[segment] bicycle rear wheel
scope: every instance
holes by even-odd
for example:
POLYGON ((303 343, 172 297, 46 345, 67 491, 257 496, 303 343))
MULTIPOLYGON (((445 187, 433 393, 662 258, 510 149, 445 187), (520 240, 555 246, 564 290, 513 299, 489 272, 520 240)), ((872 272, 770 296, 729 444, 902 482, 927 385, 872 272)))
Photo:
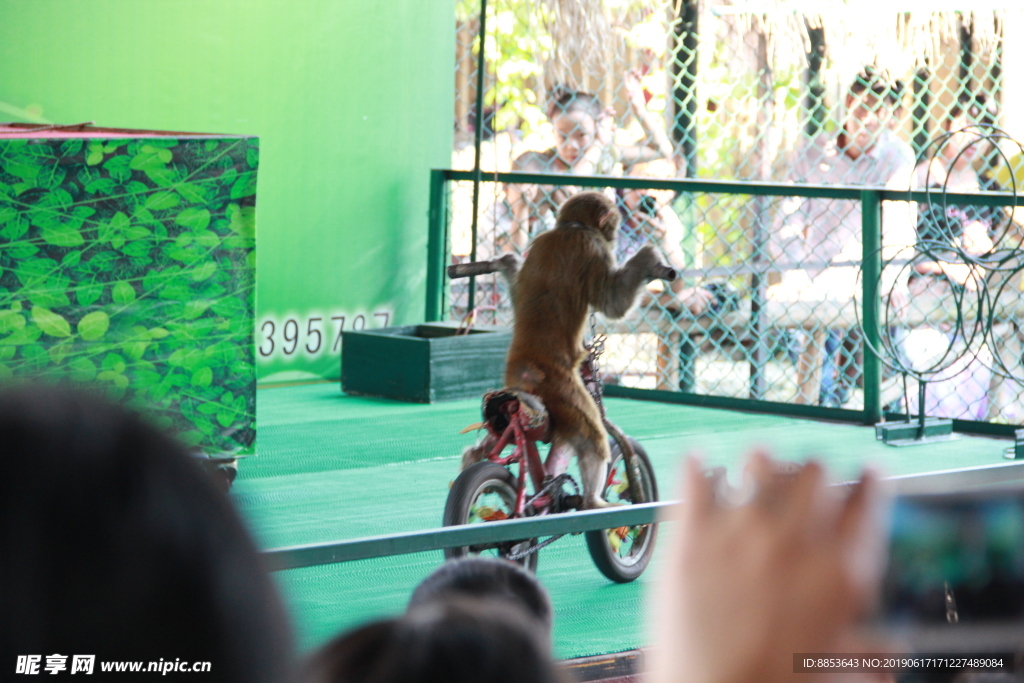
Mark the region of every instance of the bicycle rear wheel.
MULTIPOLYGON (((610 580, 621 583, 631 582, 640 576, 648 565, 653 554, 657 533, 657 524, 646 525, 585 532, 585 537, 592 560, 600 572, 610 580)), ((606 501, 613 503, 632 504, 627 476, 625 459, 619 445, 614 439, 610 439, 612 456, 608 466, 604 494, 606 501)), ((658 500, 657 486, 653 468, 645 451, 634 439, 627 437, 636 455, 645 502, 653 502, 658 500)))
MULTIPOLYGON (((461 472, 449 491, 443 518, 443 526, 483 523, 511 518, 514 514, 516 498, 516 479, 507 468, 491 462, 479 462, 461 472)), ((473 554, 494 556, 508 559, 510 555, 521 552, 537 544, 537 538, 516 542, 508 542, 482 546, 465 546, 445 549, 444 554, 447 559, 473 554)), ((530 571, 536 571, 538 552, 534 552, 516 561, 530 571)))

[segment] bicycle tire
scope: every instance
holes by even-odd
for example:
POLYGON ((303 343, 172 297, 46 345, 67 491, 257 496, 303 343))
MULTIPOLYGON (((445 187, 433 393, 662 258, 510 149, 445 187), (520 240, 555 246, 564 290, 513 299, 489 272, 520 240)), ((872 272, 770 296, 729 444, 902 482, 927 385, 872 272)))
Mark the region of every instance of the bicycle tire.
MULTIPOLYGON (((589 553, 597 569, 607 578, 618 583, 627 583, 635 580, 643 573, 650 561, 656 544, 658 524, 585 532, 585 536, 589 553), (628 539, 629 543, 624 554, 623 545, 628 539)), ((622 450, 614 439, 610 439, 612 457, 608 465, 604 495, 609 502, 625 502, 630 504, 628 483, 625 478, 624 461, 622 450), (621 481, 615 478, 621 476, 621 481)), ((627 437, 636 455, 646 502, 654 502, 658 500, 657 484, 653 468, 645 451, 634 439, 627 437)))
MULTIPOLYGON (((457 477, 448 494, 443 517, 443 526, 452 526, 491 521, 513 517, 516 497, 516 479, 507 468, 491 462, 479 462, 466 469, 457 477), (498 500, 490 496, 482 505, 480 500, 483 495, 489 496, 496 495, 498 500), (500 501, 503 509, 497 509, 491 506, 500 501), (485 509, 491 511, 481 516, 480 512, 485 509), (493 518, 487 519, 491 514, 493 518)), ((506 559, 514 551, 525 549, 524 544, 536 545, 537 539, 533 538, 514 545, 504 544, 498 548, 487 548, 487 552, 506 559)), ((445 558, 450 559, 473 554, 485 554, 478 548, 471 545, 444 549, 445 558)), ((538 560, 538 552, 533 552, 516 562, 525 568, 535 572, 538 560)))

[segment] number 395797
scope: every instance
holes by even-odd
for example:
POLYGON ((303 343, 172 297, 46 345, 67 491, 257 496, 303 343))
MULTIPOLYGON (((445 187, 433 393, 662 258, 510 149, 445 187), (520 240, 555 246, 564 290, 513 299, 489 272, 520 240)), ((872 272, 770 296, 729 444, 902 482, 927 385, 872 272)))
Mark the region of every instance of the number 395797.
POLYGON ((307 356, 317 356, 323 353, 339 353, 341 346, 341 334, 346 329, 358 331, 370 327, 379 328, 388 326, 391 315, 389 311, 381 311, 370 314, 351 315, 342 313, 330 315, 311 315, 307 317, 266 318, 260 323, 257 329, 258 356, 263 359, 274 357, 292 357, 300 353, 307 356))

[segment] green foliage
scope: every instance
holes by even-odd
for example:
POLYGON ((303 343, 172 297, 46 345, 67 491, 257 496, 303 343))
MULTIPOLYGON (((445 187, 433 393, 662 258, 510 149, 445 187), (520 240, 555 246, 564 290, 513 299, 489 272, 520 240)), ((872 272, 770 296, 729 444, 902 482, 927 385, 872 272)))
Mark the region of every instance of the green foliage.
MULTIPOLYGON (((488 22, 485 55, 487 74, 497 74, 485 92, 485 106, 493 106, 498 103, 495 125, 498 131, 517 124, 528 133, 547 120, 535 90, 543 81, 543 60, 552 53, 553 40, 545 25, 551 12, 544 4, 530 0, 512 0, 501 4, 491 3, 488 8, 488 22)), ((456 14, 460 22, 479 15, 479 0, 461 0, 457 3, 456 14)), ((475 61, 479 52, 478 39, 472 49, 475 61)))
MULTIPOLYGON (((558 0, 493 0, 488 3, 485 51, 486 87, 484 105, 495 108, 495 131, 517 127, 527 134, 535 132, 548 121, 545 112, 545 88, 555 84, 582 86, 580 79, 590 75, 599 75, 603 67, 627 57, 626 49, 664 54, 671 28, 666 22, 665 6, 654 10, 649 0, 576 0, 572 3, 563 3, 558 0), (604 17, 593 24, 573 21, 579 14, 604 17), (609 24, 595 35, 594 26, 603 22, 609 24), (598 51, 600 55, 601 66, 593 60, 598 51), (566 7, 571 4, 579 5, 574 10, 566 7)), ((481 0, 457 0, 456 5, 456 25, 472 28, 461 40, 474 36, 471 51, 474 70, 479 54, 479 40, 477 36, 481 0)), ((654 92, 649 108, 657 113, 665 110, 664 93, 654 92)), ((667 77, 660 60, 654 64, 650 76, 667 77)), ((621 74, 609 74, 603 77, 621 78, 621 74)))
POLYGON ((144 409, 189 444, 208 452, 252 453, 255 439, 255 369, 253 356, 255 209, 257 141, 249 139, 177 140, 173 139, 0 141, 0 380, 19 377, 61 379, 97 384, 114 396, 144 409))

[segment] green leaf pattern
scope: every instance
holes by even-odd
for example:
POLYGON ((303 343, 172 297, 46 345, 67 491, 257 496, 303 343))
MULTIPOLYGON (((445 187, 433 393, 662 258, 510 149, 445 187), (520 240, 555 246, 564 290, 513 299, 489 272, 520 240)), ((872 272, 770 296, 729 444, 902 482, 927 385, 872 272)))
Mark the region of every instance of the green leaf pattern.
POLYGON ((189 444, 209 453, 253 453, 255 438, 254 294, 255 202, 258 141, 252 138, 140 139, 99 140, 0 140, 0 381, 20 377, 63 379, 98 384, 113 396, 143 410, 189 444))

